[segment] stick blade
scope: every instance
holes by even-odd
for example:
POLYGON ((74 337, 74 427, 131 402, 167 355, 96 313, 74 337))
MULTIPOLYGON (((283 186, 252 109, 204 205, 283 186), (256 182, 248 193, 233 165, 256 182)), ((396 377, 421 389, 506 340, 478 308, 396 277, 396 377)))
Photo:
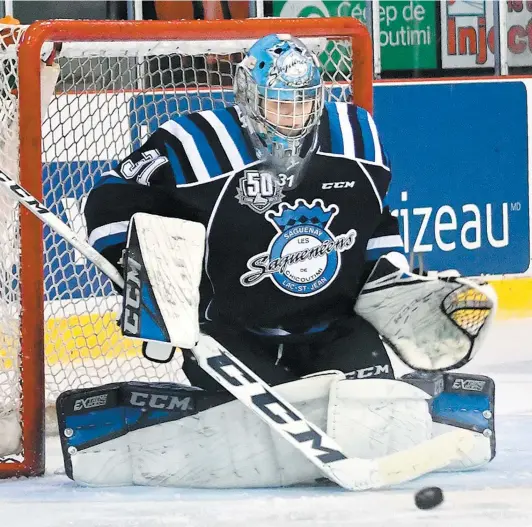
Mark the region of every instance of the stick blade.
POLYGON ((471 431, 458 429, 423 442, 409 449, 398 452, 379 458, 364 460, 352 458, 335 462, 329 465, 335 481, 345 488, 351 490, 369 490, 396 485, 410 481, 445 467, 455 460, 465 457, 475 447, 475 440, 474 435, 471 431))

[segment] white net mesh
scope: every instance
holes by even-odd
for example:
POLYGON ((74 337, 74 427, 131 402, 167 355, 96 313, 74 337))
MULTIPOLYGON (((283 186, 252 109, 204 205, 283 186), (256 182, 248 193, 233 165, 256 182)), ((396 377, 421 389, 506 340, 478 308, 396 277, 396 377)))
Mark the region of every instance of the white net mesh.
MULTIPOLYGON (((103 171, 137 147, 163 122, 185 112, 217 108, 233 103, 232 76, 235 65, 250 42, 212 42, 120 42, 64 43, 58 60, 60 73, 43 65, 42 84, 57 81, 44 115, 42 130, 43 157, 42 162, 43 202, 82 236, 87 237, 83 209, 87 194, 103 171), (219 53, 208 52, 208 46, 219 53)), ((45 369, 46 405, 52 404, 61 391, 125 380, 183 380, 179 358, 167 365, 155 365, 141 357, 139 344, 121 336, 116 324, 119 303, 109 280, 46 226, 44 232, 44 279, 45 301, 41 315, 45 320, 45 369)), ((21 407, 20 326, 21 300, 18 283, 20 243, 18 205, 0 191, 0 366, 0 436, 11 436, 9 441, 0 441, 0 457, 16 453, 20 429, 16 425, 21 407)), ((18 83, 15 41, 19 40, 24 29, 0 26, 0 96, 0 167, 16 177, 18 173, 18 83)), ((351 61, 345 41, 316 39, 308 42, 320 52, 329 99, 348 99, 351 61)), ((47 57, 52 46, 46 43, 41 56, 47 57)))

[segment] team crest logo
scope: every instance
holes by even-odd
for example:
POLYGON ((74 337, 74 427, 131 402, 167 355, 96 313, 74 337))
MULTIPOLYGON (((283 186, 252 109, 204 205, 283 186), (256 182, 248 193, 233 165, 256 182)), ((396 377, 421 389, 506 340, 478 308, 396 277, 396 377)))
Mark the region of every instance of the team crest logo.
POLYGON ((292 295, 299 296, 310 296, 322 291, 332 283, 337 276, 341 263, 341 253, 353 247, 357 234, 353 228, 345 234, 334 236, 329 229, 330 224, 339 211, 335 204, 326 207, 321 199, 316 199, 310 205, 304 200, 298 199, 293 206, 283 203, 277 212, 269 211, 264 217, 277 229, 277 235, 273 238, 267 251, 254 256, 248 260, 247 265, 250 270, 241 276, 240 281, 243 286, 252 287, 268 276, 278 288, 292 295))
POLYGON ((283 200, 284 196, 280 185, 272 174, 268 172, 262 172, 254 170, 247 170, 240 179, 236 197, 241 205, 246 205, 256 212, 261 214, 265 212, 273 206, 279 203, 283 200))

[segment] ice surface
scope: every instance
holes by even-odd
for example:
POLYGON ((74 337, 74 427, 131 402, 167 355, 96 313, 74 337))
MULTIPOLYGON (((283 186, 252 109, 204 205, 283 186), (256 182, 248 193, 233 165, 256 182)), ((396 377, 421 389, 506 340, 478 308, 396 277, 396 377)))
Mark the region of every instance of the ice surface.
POLYGON ((80 488, 61 474, 61 461, 57 440, 49 440, 48 472, 45 478, 0 481, 0 527, 156 527, 161 526, 184 527, 299 527, 374 526, 405 527, 430 526, 507 527, 532 526, 532 320, 498 322, 489 343, 467 368, 472 372, 492 375, 497 382, 496 409, 498 452, 496 459, 483 470, 456 474, 433 474, 392 490, 352 493, 336 488, 310 488, 240 491, 184 490, 146 487, 102 489, 80 488), (431 511, 417 510, 412 496, 416 490, 430 484, 443 487, 445 498, 443 505, 431 511))

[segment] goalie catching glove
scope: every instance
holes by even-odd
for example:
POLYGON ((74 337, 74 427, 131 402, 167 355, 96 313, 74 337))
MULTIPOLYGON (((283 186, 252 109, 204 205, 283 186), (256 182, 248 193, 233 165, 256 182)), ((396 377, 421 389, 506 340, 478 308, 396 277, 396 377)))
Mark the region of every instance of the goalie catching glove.
POLYGON ((373 325, 402 361, 412 368, 418 370, 445 370, 458 368, 469 362, 478 350, 493 321, 497 305, 496 293, 490 285, 457 276, 450 276, 451 273, 431 273, 427 276, 413 274, 402 265, 403 260, 398 253, 391 253, 380 258, 360 293, 355 306, 355 312, 373 325))

